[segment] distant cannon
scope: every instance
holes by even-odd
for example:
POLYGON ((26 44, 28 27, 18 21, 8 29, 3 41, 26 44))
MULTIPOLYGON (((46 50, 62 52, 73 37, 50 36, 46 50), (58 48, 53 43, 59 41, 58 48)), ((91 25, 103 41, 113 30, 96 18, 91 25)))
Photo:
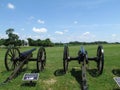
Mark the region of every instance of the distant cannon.
POLYGON ((97 65, 97 74, 100 75, 103 73, 104 61, 104 51, 102 46, 100 44, 98 47, 97 52, 97 56, 95 57, 89 58, 88 55, 87 51, 85 50, 83 46, 81 48, 78 52, 78 53, 77 57, 70 57, 69 54, 69 49, 67 45, 64 46, 63 59, 63 67, 65 74, 68 69, 68 66, 69 62, 73 60, 77 60, 79 64, 81 63, 82 64, 81 67, 81 71, 82 85, 82 90, 88 90, 87 82, 86 73, 86 64, 88 64, 90 60, 91 61, 95 61, 97 65))
POLYGON ((36 48, 34 48, 30 50, 20 53, 19 49, 14 47, 15 48, 9 48, 6 53, 5 56, 5 66, 7 70, 8 71, 9 71, 13 70, 12 74, 6 79, 4 83, 5 83, 9 81, 15 77, 18 72, 19 74, 19 72, 25 64, 26 64, 30 61, 36 61, 36 65, 37 67, 36 68, 38 72, 43 70, 46 63, 46 52, 44 47, 40 47, 37 54, 37 58, 32 58, 32 52, 36 50, 36 48))

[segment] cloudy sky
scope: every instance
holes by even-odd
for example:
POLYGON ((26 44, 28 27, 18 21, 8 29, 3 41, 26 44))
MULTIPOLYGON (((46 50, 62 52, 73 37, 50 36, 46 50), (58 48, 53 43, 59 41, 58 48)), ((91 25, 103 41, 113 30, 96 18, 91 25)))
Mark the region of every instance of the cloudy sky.
POLYGON ((83 41, 88 42, 101 40, 100 41, 116 42, 120 42, 120 0, 0 0, 0 38, 7 38, 5 31, 10 28, 12 28, 16 31, 14 33, 18 34, 21 40, 22 39, 32 38, 35 39, 44 39, 49 38, 54 42, 60 42, 79 41, 83 41))

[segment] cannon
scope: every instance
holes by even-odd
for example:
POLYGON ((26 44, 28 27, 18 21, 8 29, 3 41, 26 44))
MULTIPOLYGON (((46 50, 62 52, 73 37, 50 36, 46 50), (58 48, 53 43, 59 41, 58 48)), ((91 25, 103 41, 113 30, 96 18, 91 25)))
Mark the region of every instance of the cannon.
POLYGON ((13 48, 9 48, 6 52, 5 57, 5 66, 7 71, 13 71, 12 74, 3 82, 5 83, 9 81, 15 77, 17 73, 19 73, 23 66, 29 62, 30 61, 36 61, 36 66, 37 72, 39 72, 43 70, 46 63, 46 52, 44 47, 40 47, 37 54, 37 58, 32 58, 32 52, 36 50, 36 48, 30 49, 32 50, 25 51, 21 53, 20 54, 20 50, 18 48, 14 47, 13 48))
POLYGON ((79 51, 78 50, 78 55, 75 57, 70 57, 69 54, 69 49, 67 45, 64 46, 63 59, 63 69, 65 73, 66 73, 68 69, 68 65, 70 61, 75 60, 77 60, 79 64, 81 63, 82 64, 81 67, 81 75, 82 81, 81 79, 82 83, 82 90, 88 90, 87 80, 86 75, 86 64, 88 64, 90 60, 91 61, 95 61, 97 65, 96 71, 98 72, 95 72, 99 75, 101 75, 103 73, 104 61, 104 51, 102 45, 99 45, 97 50, 97 54, 96 57, 88 57, 88 53, 87 52, 82 45, 79 51))

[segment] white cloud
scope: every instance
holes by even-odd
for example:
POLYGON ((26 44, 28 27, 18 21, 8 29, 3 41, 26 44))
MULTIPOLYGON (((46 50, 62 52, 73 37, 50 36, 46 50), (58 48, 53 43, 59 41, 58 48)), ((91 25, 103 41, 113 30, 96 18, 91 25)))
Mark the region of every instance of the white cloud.
POLYGON ((15 6, 13 4, 9 3, 8 3, 7 7, 10 9, 15 9, 15 6))
POLYGON ((110 37, 111 38, 110 41, 111 42, 120 42, 120 40, 117 34, 112 34, 112 38, 110 37))
POLYGON ((83 36, 87 36, 90 35, 90 32, 87 32, 83 33, 83 36))
POLYGON ((112 34, 112 37, 116 37, 117 35, 116 34, 112 34))
POLYGON ((46 33, 47 31, 47 29, 45 28, 39 28, 33 27, 33 31, 37 33, 46 33))
POLYGON ((79 21, 74 21, 74 24, 77 24, 78 22, 79 21))
POLYGON ((32 20, 36 18, 34 16, 30 16, 28 19, 32 20))
POLYGON ((15 34, 19 36, 19 33, 15 32, 12 33, 15 34))
POLYGON ((0 39, 4 38, 5 39, 9 38, 8 37, 8 35, 4 34, 6 35, 2 34, 0 35, 0 39))
POLYGON ((65 29, 64 32, 69 32, 69 30, 67 29, 65 29))
POLYGON ((87 42, 91 41, 94 41, 96 37, 96 36, 90 33, 90 32, 86 32, 82 34, 79 38, 84 41, 89 41, 87 42))
POLYGON ((26 29, 22 28, 21 27, 21 31, 24 31, 26 29))
POLYGON ((73 33, 69 33, 65 34, 64 30, 63 32, 59 31, 54 32, 57 34, 63 35, 59 37, 57 35, 53 37, 55 38, 52 39, 53 42, 67 42, 76 41, 85 42, 89 42, 96 41, 96 36, 93 34, 89 32, 85 32, 80 35, 79 33, 75 34, 73 33))
POLYGON ((46 22, 44 21, 39 19, 37 22, 41 24, 44 24, 46 22))
POLYGON ((55 31, 56 35, 57 34, 63 35, 63 32, 59 31, 55 31))
POLYGON ((55 31, 55 35, 56 34, 62 35, 69 32, 69 30, 67 29, 62 30, 64 31, 55 31))

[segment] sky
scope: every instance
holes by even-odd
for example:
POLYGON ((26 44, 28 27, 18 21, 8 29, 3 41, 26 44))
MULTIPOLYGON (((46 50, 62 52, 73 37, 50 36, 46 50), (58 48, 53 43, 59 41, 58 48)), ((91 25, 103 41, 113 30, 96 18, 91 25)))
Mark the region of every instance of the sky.
POLYGON ((12 28, 14 29, 14 33, 18 35, 21 39, 27 40, 27 38, 31 38, 35 40, 39 39, 43 40, 49 37, 52 42, 63 42, 63 43, 72 41, 89 42, 99 41, 116 42, 120 42, 120 0, 0 0, 0 39, 3 38, 8 38, 5 32, 6 32, 7 29, 12 28))

